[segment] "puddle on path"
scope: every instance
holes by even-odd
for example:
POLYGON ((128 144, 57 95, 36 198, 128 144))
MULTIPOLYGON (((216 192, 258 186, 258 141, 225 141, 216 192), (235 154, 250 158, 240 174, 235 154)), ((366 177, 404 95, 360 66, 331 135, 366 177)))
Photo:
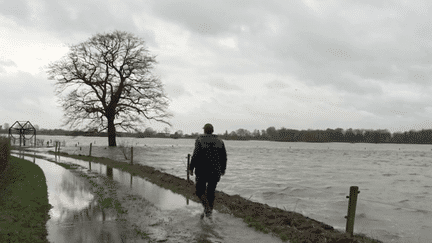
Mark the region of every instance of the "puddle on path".
POLYGON ((83 161, 66 157, 58 157, 53 155, 40 153, 33 153, 48 159, 46 160, 26 156, 27 160, 33 161, 41 167, 47 178, 50 204, 54 206, 51 213, 53 218, 47 224, 50 238, 52 242, 137 242, 129 240, 124 240, 127 236, 127 227, 131 228, 131 225, 147 233, 154 241, 183 243, 190 242, 237 242, 241 243, 258 242, 282 242, 279 238, 266 234, 259 233, 248 227, 242 220, 226 214, 215 212, 213 221, 199 220, 202 209, 201 205, 180 195, 151 183, 137 176, 133 176, 129 173, 96 163, 83 161), (78 165, 75 170, 88 175, 90 180, 106 187, 112 192, 111 198, 116 198, 127 211, 127 222, 116 222, 117 216, 114 209, 104 209, 97 201, 97 195, 92 194, 88 184, 84 183, 84 178, 78 177, 73 173, 47 160, 78 165))
POLYGON ((71 158, 44 154, 40 153, 35 154, 46 158, 58 162, 75 164, 81 166, 83 169, 106 176, 122 185, 130 188, 133 193, 142 197, 161 210, 172 210, 187 206, 199 207, 201 205, 169 190, 160 187, 142 178, 120 170, 101 164, 93 162, 89 162, 71 158))
POLYGON ((91 192, 91 186, 82 179, 72 173, 68 170, 60 166, 43 159, 19 156, 18 154, 12 154, 19 157, 32 161, 42 169, 46 178, 48 189, 49 203, 53 206, 49 212, 51 219, 47 222, 48 240, 51 242, 121 242, 127 238, 127 230, 124 221, 117 221, 117 214, 115 210, 106 206, 101 204, 101 202, 95 194, 91 192))

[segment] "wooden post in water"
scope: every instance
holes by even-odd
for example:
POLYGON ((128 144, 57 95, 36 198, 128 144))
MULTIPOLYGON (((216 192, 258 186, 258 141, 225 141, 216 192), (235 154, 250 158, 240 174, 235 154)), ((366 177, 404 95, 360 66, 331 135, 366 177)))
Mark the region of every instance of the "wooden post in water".
POLYGON ((90 157, 91 156, 92 148, 92 143, 90 143, 89 156, 90 157))
POLYGON ((56 141, 55 148, 55 153, 57 153, 57 143, 56 141))
POLYGON ((188 184, 190 180, 189 175, 190 161, 190 156, 192 155, 188 154, 187 159, 187 178, 188 184))
POLYGON ((131 165, 133 165, 133 146, 131 146, 131 165))
POLYGON ((351 186, 350 189, 350 195, 345 197, 348 198, 349 198, 348 213, 348 215, 344 217, 347 219, 346 226, 346 233, 350 234, 350 236, 353 236, 354 227, 355 215, 356 208, 357 196, 360 192, 359 190, 358 192, 358 186, 351 186))

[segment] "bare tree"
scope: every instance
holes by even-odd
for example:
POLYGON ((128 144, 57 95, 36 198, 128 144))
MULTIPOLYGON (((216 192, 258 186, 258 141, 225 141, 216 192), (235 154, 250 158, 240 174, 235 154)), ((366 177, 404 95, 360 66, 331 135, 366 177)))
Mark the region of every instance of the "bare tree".
POLYGON ((155 120, 170 125, 167 119, 173 116, 166 111, 169 104, 169 100, 164 92, 163 85, 159 78, 151 73, 156 63, 155 56, 151 56, 145 47, 142 39, 126 32, 116 31, 107 34, 96 34, 88 40, 82 43, 70 46, 70 52, 60 60, 49 65, 47 73, 51 79, 56 80, 56 93, 60 98, 62 106, 65 112, 65 125, 72 127, 83 126, 87 128, 97 126, 100 132, 107 129, 109 146, 116 146, 116 126, 126 131, 135 130, 143 126, 146 120, 155 120))
POLYGON ((166 135, 164 136, 169 136, 170 134, 170 129, 167 127, 165 127, 162 132, 166 135))

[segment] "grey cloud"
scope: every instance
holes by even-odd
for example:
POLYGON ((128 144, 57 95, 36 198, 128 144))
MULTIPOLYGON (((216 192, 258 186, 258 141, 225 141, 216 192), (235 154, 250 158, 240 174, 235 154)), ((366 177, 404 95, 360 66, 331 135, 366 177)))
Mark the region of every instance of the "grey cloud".
POLYGON ((134 15, 139 16, 146 5, 143 3, 136 3, 136 1, 128 0, 115 2, 95 1, 86 1, 84 0, 72 1, 42 0, 33 2, 30 6, 28 1, 7 1, 6 8, 2 6, 0 14, 7 15, 11 12, 15 19, 19 20, 21 24, 51 31, 66 42, 70 44, 75 44, 70 42, 79 39, 83 36, 89 36, 96 33, 109 32, 117 29, 136 33, 137 32, 151 45, 157 45, 155 39, 154 34, 150 31, 139 29, 136 25, 133 18, 134 15), (32 11, 36 11, 39 15, 35 17, 31 16, 32 11))
POLYGON ((180 1, 170 0, 168 1, 154 1, 152 4, 153 11, 164 18, 176 23, 180 23, 192 31, 204 35, 216 35, 221 33, 234 32, 240 31, 239 25, 244 24, 250 25, 249 24, 259 17, 248 10, 255 8, 259 1, 219 1, 215 2, 201 1, 180 1))
POLYGON ((338 76, 335 76, 335 79, 331 81, 331 86, 338 92, 342 91, 359 95, 373 95, 377 96, 383 94, 383 90, 381 86, 375 82, 371 80, 363 79, 358 76, 347 76, 342 75, 338 76))
POLYGON ((6 16, 11 17, 17 21, 23 23, 28 22, 30 19, 30 10, 28 6, 27 1, 21 0, 16 0, 12 1, 2 1, 1 3, 0 14, 6 16))
POLYGON ((4 67, 15 67, 17 66, 16 63, 11 60, 0 60, 0 73, 5 73, 6 71, 4 67))
POLYGON ((176 98, 180 97, 184 95, 190 95, 190 93, 186 91, 184 87, 183 86, 178 84, 173 84, 169 83, 167 84, 166 85, 166 93, 167 93, 169 97, 176 98))
MULTIPOLYGON (((312 14, 299 5, 295 5, 290 8, 281 8, 272 13, 281 13, 277 17, 280 21, 280 33, 273 38, 261 38, 259 44, 264 45, 268 51, 282 63, 286 63, 285 67, 279 71, 296 76, 300 80, 315 85, 325 85, 333 83, 344 83, 340 73, 353 73, 364 78, 382 79, 391 82, 419 82, 430 78, 429 74, 421 73, 409 74, 407 67, 416 64, 425 65, 430 63, 425 54, 429 52, 424 46, 417 44, 419 36, 414 33, 408 34, 412 32, 408 26, 415 26, 419 25, 410 22, 430 22, 425 17, 415 20, 408 19, 399 9, 405 7, 401 5, 396 11, 396 17, 389 16, 389 19, 396 23, 389 23, 388 19, 383 18, 371 23, 367 22, 359 25, 354 25, 349 21, 353 20, 358 21, 355 16, 342 17, 339 13, 345 10, 335 6, 334 13, 323 18, 312 14), (398 25, 407 21, 408 25, 398 25), (394 69, 396 65, 400 70, 394 69)), ((357 5, 361 13, 362 7, 367 12, 369 6, 357 5)), ((382 4, 380 8, 390 8, 390 5, 382 4)), ((343 6, 349 8, 355 8, 352 6, 343 6)), ((409 17, 416 13, 409 13, 409 17)), ((372 13, 378 14, 378 10, 372 13)))
POLYGON ((413 118, 419 119, 419 116, 423 114, 427 115, 425 108, 429 106, 432 102, 432 97, 428 97, 431 89, 427 89, 411 97, 408 92, 407 95, 393 96, 385 92, 382 94, 375 94, 371 93, 367 94, 359 93, 347 93, 342 95, 344 102, 339 106, 349 109, 354 109, 360 111, 366 111, 380 118, 384 122, 390 119, 397 124, 399 119, 404 119, 413 118))
POLYGON ((265 84, 265 86, 269 89, 277 90, 281 90, 286 88, 290 86, 285 83, 281 81, 275 80, 273 81, 271 81, 265 84))
MULTIPOLYGON (((221 73, 222 78, 205 81, 209 86, 221 91, 239 91, 243 89, 234 84, 235 79, 229 79, 229 74, 269 74, 283 76, 289 76, 307 85, 333 87, 335 93, 345 98, 342 107, 374 114, 378 117, 394 117, 398 115, 406 117, 417 117, 421 109, 431 103, 430 99, 414 100, 399 98, 390 99, 378 83, 412 83, 424 87, 430 86, 431 72, 431 59, 430 42, 432 35, 432 21, 427 13, 431 3, 426 1, 419 1, 415 3, 398 1, 374 1, 370 0, 357 2, 347 1, 332 6, 326 5, 316 11, 308 7, 301 1, 224 1, 214 2, 192 1, 155 1, 144 3, 127 0, 120 2, 89 1, 79 0, 74 2, 47 0, 38 1, 44 7, 42 20, 30 21, 32 9, 23 0, 5 2, 0 14, 10 17, 20 23, 54 32, 63 40, 75 42, 74 35, 88 36, 95 33, 117 29, 140 33, 150 45, 157 45, 151 32, 139 30, 132 17, 147 14, 160 21, 166 20, 183 28, 183 30, 193 32, 186 46, 198 43, 203 51, 209 52, 209 69, 197 69, 182 57, 175 57, 171 60, 161 58, 160 64, 167 77, 173 77, 183 69, 188 68, 195 74, 221 73), (211 46, 220 37, 235 37, 238 49, 234 50, 211 46), (126 10, 116 9, 112 4, 123 6, 126 10), (242 30, 240 26, 245 26, 247 30, 242 30)), ((14 91, 5 95, 11 99, 25 92, 29 92, 37 96, 46 94, 32 84, 20 83, 22 91, 14 91)), ((185 88, 179 84, 167 84, 166 89, 169 96, 177 98, 187 94, 185 88)), ((285 114, 276 111, 273 115, 264 114, 266 124, 285 118, 285 114)), ((263 85, 270 89, 284 88, 282 81, 276 80, 263 85)), ((20 75, 19 79, 33 80, 31 76, 20 75)), ((0 63, 0 72, 5 63, 0 63)), ((147 23, 142 23, 143 29, 147 23)))
POLYGON ((233 83, 229 83, 222 79, 215 79, 213 80, 209 80, 207 83, 211 86, 221 90, 228 91, 238 91, 243 89, 233 83))
MULTIPOLYGON (((45 1, 45 11, 48 15, 46 24, 55 30, 67 35, 67 31, 71 31, 93 33, 112 30, 113 28, 127 31, 136 30, 131 18, 131 13, 136 12, 131 9, 127 9, 131 11, 127 13, 115 12, 110 8, 110 4, 105 2, 93 1, 76 1, 72 2, 66 1, 45 1)), ((123 6, 128 6, 129 2, 125 2, 123 6)))
POLYGON ((23 72, 19 72, 14 75, 0 76, 0 83, 2 84, 2 88, 0 91, 0 106, 2 106, 7 110, 11 110, 20 112, 26 110, 26 106, 29 106, 25 102, 26 100, 31 102, 35 106, 39 107, 45 105, 39 102, 41 97, 50 98, 54 95, 53 87, 47 80, 42 77, 38 76, 34 76, 28 73, 23 72))
POLYGON ((0 66, 16 67, 17 66, 16 63, 11 60, 0 60, 0 66))

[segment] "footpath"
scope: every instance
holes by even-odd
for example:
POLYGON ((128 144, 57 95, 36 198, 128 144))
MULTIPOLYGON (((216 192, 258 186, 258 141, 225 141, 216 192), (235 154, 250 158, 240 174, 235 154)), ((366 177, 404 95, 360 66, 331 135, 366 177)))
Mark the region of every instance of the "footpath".
POLYGON ((48 232, 48 239, 52 242, 90 242, 94 240, 101 242, 201 242, 237 242, 241 243, 258 242, 283 242, 279 237, 255 231, 240 219, 228 214, 215 211, 212 220, 205 218, 201 221, 202 206, 198 203, 132 175, 103 165, 70 158, 42 153, 22 153, 20 157, 33 162, 40 166, 47 177, 49 193, 57 192, 57 197, 50 196, 50 202, 53 206, 50 219, 47 224, 48 232), (52 162, 68 170, 72 176, 58 168, 52 169, 52 162), (57 174, 56 185, 49 178, 54 170, 57 174), (62 196, 66 193, 70 196, 62 196), (78 203, 83 205, 77 207, 78 203))

